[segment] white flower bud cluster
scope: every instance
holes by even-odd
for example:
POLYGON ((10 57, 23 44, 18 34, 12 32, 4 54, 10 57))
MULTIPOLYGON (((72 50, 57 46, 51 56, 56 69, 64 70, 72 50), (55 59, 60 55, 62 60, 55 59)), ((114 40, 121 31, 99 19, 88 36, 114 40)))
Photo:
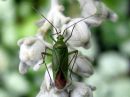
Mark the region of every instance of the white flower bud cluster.
MULTIPOLYGON (((98 26, 102 23, 104 19, 109 19, 113 21, 117 20, 117 15, 105 6, 102 2, 94 0, 78 0, 81 6, 82 15, 83 16, 78 18, 70 19, 72 18, 68 17, 64 16, 63 13, 64 7, 58 4, 58 0, 51 0, 51 8, 47 16, 47 18, 59 31, 60 29, 62 34, 66 28, 66 32, 64 36, 66 40, 71 34, 72 35, 68 41, 67 40, 67 45, 69 49, 69 51, 76 50, 77 50, 77 48, 81 47, 85 49, 90 48, 90 40, 91 36, 90 27, 97 26, 98 26), (86 18, 84 21, 79 21, 83 19, 82 17, 83 17, 86 18), (74 26, 76 26, 75 27, 72 34, 72 31, 72 30, 74 26), (70 25, 75 24, 77 24, 73 26, 70 25)), ((42 56, 41 53, 44 52, 46 47, 51 48, 53 46, 44 40, 45 35, 48 31, 52 25, 47 21, 45 19, 43 23, 43 19, 40 25, 41 25, 38 31, 39 33, 35 36, 25 38, 18 41, 18 45, 20 46, 20 58, 19 71, 21 74, 25 74, 30 66, 33 67, 34 70, 38 70, 43 62, 44 61, 42 56)), ((46 71, 45 75, 40 91, 36 97, 93 97, 93 93, 94 87, 90 86, 91 85, 86 85, 82 82, 71 82, 69 77, 68 82, 64 90, 57 90, 55 86, 54 87, 54 82, 53 77, 51 63, 49 66, 47 63, 48 69, 48 71, 46 71), (50 75, 51 77, 53 79, 50 79, 50 75)), ((76 74, 81 76, 84 77, 89 77, 93 74, 93 70, 91 62, 89 59, 81 54, 78 54, 77 58, 72 71, 76 74)), ((56 32, 55 28, 53 32, 53 33, 57 33, 56 32)), ((70 64, 71 69, 73 64, 70 64)), ((72 56, 68 57, 70 58, 69 61, 72 57, 72 56)))
POLYGON ((73 34, 72 31, 73 27, 73 26, 69 28, 68 27, 77 22, 81 20, 83 18, 77 18, 73 19, 66 24, 64 24, 62 29, 68 28, 67 31, 67 35, 64 37, 69 37, 71 34, 72 32, 72 36, 71 37, 67 42, 69 46, 74 47, 72 48, 77 47, 87 47, 89 45, 89 41, 91 37, 91 33, 89 28, 87 24, 83 21, 80 22, 76 24, 75 29, 74 27, 73 34))
POLYGON ((18 45, 20 46, 20 50, 19 55, 20 58, 19 71, 21 74, 25 74, 27 71, 28 67, 32 66, 34 70, 38 70, 39 69, 41 64, 42 64, 43 60, 41 54, 44 50, 45 52, 45 46, 50 47, 50 44, 46 42, 40 37, 36 36, 31 36, 33 37, 28 37, 21 39, 18 41, 18 45))
POLYGON ((84 21, 86 22, 86 23, 91 26, 99 26, 103 21, 107 19, 112 21, 113 22, 117 21, 118 17, 118 15, 111 10, 102 2, 100 1, 102 0, 78 0, 81 6, 82 12, 82 16, 85 17, 86 17, 91 15, 94 15, 84 21), (92 14, 97 14, 95 15, 92 14))

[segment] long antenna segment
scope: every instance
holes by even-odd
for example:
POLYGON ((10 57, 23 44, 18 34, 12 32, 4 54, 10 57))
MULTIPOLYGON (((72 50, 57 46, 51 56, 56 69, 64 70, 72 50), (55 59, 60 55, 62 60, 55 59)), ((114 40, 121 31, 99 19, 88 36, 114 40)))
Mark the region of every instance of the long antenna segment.
POLYGON ((41 12, 33 7, 34 10, 38 13, 44 18, 52 25, 50 26, 53 26, 57 34, 59 34, 59 32, 58 32, 56 27, 44 16, 41 12))
POLYGON ((73 24, 69 26, 64 30, 63 34, 64 36, 65 31, 72 26, 77 24, 78 23, 82 21, 95 15, 99 15, 98 14, 95 14, 91 15, 78 21, 73 24))

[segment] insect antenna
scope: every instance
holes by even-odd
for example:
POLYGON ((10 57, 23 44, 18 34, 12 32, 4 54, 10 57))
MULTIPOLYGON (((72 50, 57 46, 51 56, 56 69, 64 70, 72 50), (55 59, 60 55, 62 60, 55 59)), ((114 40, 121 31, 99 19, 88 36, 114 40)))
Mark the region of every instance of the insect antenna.
POLYGON ((59 32, 58 32, 56 27, 43 15, 40 11, 33 7, 34 10, 39 14, 46 20, 49 22, 47 23, 50 23, 53 28, 54 26, 54 28, 56 32, 56 34, 59 34, 59 32))
POLYGON ((71 26, 75 25, 80 22, 85 20, 86 19, 91 17, 95 15, 99 15, 98 14, 94 14, 92 15, 91 15, 80 20, 75 23, 74 23, 65 29, 64 31, 71 27, 71 26))

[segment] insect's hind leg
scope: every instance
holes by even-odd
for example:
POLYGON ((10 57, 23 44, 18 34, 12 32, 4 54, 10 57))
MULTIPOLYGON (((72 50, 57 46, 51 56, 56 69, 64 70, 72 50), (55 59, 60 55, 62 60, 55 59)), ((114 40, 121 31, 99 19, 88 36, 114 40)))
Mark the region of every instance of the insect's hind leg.
POLYGON ((70 70, 70 77, 72 82, 72 71, 77 58, 78 52, 78 50, 74 50, 76 51, 69 52, 69 55, 75 54, 74 55, 71 59, 68 65, 69 65, 69 67, 72 62, 74 59, 73 65, 72 63, 72 68, 70 70))
MULTIPOLYGON (((78 50, 74 50, 76 51, 69 52, 68 56, 69 55, 70 55, 74 54, 70 61, 68 65, 70 66, 70 65, 74 59, 73 65, 72 63, 72 68, 70 70, 69 68, 70 74, 71 83, 69 83, 68 88, 70 86, 71 88, 72 82, 72 74, 71 76, 73 68, 77 58, 78 52, 78 50)), ((69 89, 67 90, 69 94, 69 97, 70 97, 71 89, 67 88, 69 89)))
MULTIPOLYGON (((42 52, 41 54, 43 59, 43 63, 41 64, 45 64, 45 66, 46 68, 51 81, 50 84, 51 86, 53 82, 53 81, 50 74, 46 63, 45 60, 46 55, 51 56, 53 56, 51 54, 47 53, 47 49, 49 49, 48 47, 45 47, 45 52, 42 52), (44 56, 43 57, 43 55, 44 55, 44 56)), ((51 50, 52 49, 50 49, 50 50, 51 50)))

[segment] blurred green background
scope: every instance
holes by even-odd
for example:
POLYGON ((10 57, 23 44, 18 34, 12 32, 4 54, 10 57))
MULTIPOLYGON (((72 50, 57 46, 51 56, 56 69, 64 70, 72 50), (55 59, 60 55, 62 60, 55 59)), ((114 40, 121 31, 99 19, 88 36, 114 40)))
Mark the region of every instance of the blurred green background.
MULTIPOLYGON (((19 55, 18 57, 19 48, 17 45, 18 40, 23 37, 34 35, 38 29, 35 24, 37 20, 41 19, 40 15, 35 12, 31 7, 42 10, 45 15, 48 11, 50 6, 50 1, 46 0, 0 0, 0 97, 35 97, 39 90, 44 74, 44 67, 37 72, 33 72, 31 68, 28 73, 24 75, 19 74, 18 68, 19 62, 19 55)), ((130 91, 129 93, 130 87, 130 0, 102 0, 105 4, 119 15, 119 20, 115 23, 109 22, 111 21, 106 21, 99 27, 92 29, 93 48, 89 50, 83 52, 95 57, 95 61, 94 61, 93 65, 95 69, 95 74, 91 77, 85 81, 97 87, 97 89, 94 93, 94 97, 130 97, 130 91)), ((65 7, 65 14, 71 16, 75 17, 75 16, 79 15, 80 10, 79 9, 79 4, 73 0, 61 0, 61 2, 65 7)))

